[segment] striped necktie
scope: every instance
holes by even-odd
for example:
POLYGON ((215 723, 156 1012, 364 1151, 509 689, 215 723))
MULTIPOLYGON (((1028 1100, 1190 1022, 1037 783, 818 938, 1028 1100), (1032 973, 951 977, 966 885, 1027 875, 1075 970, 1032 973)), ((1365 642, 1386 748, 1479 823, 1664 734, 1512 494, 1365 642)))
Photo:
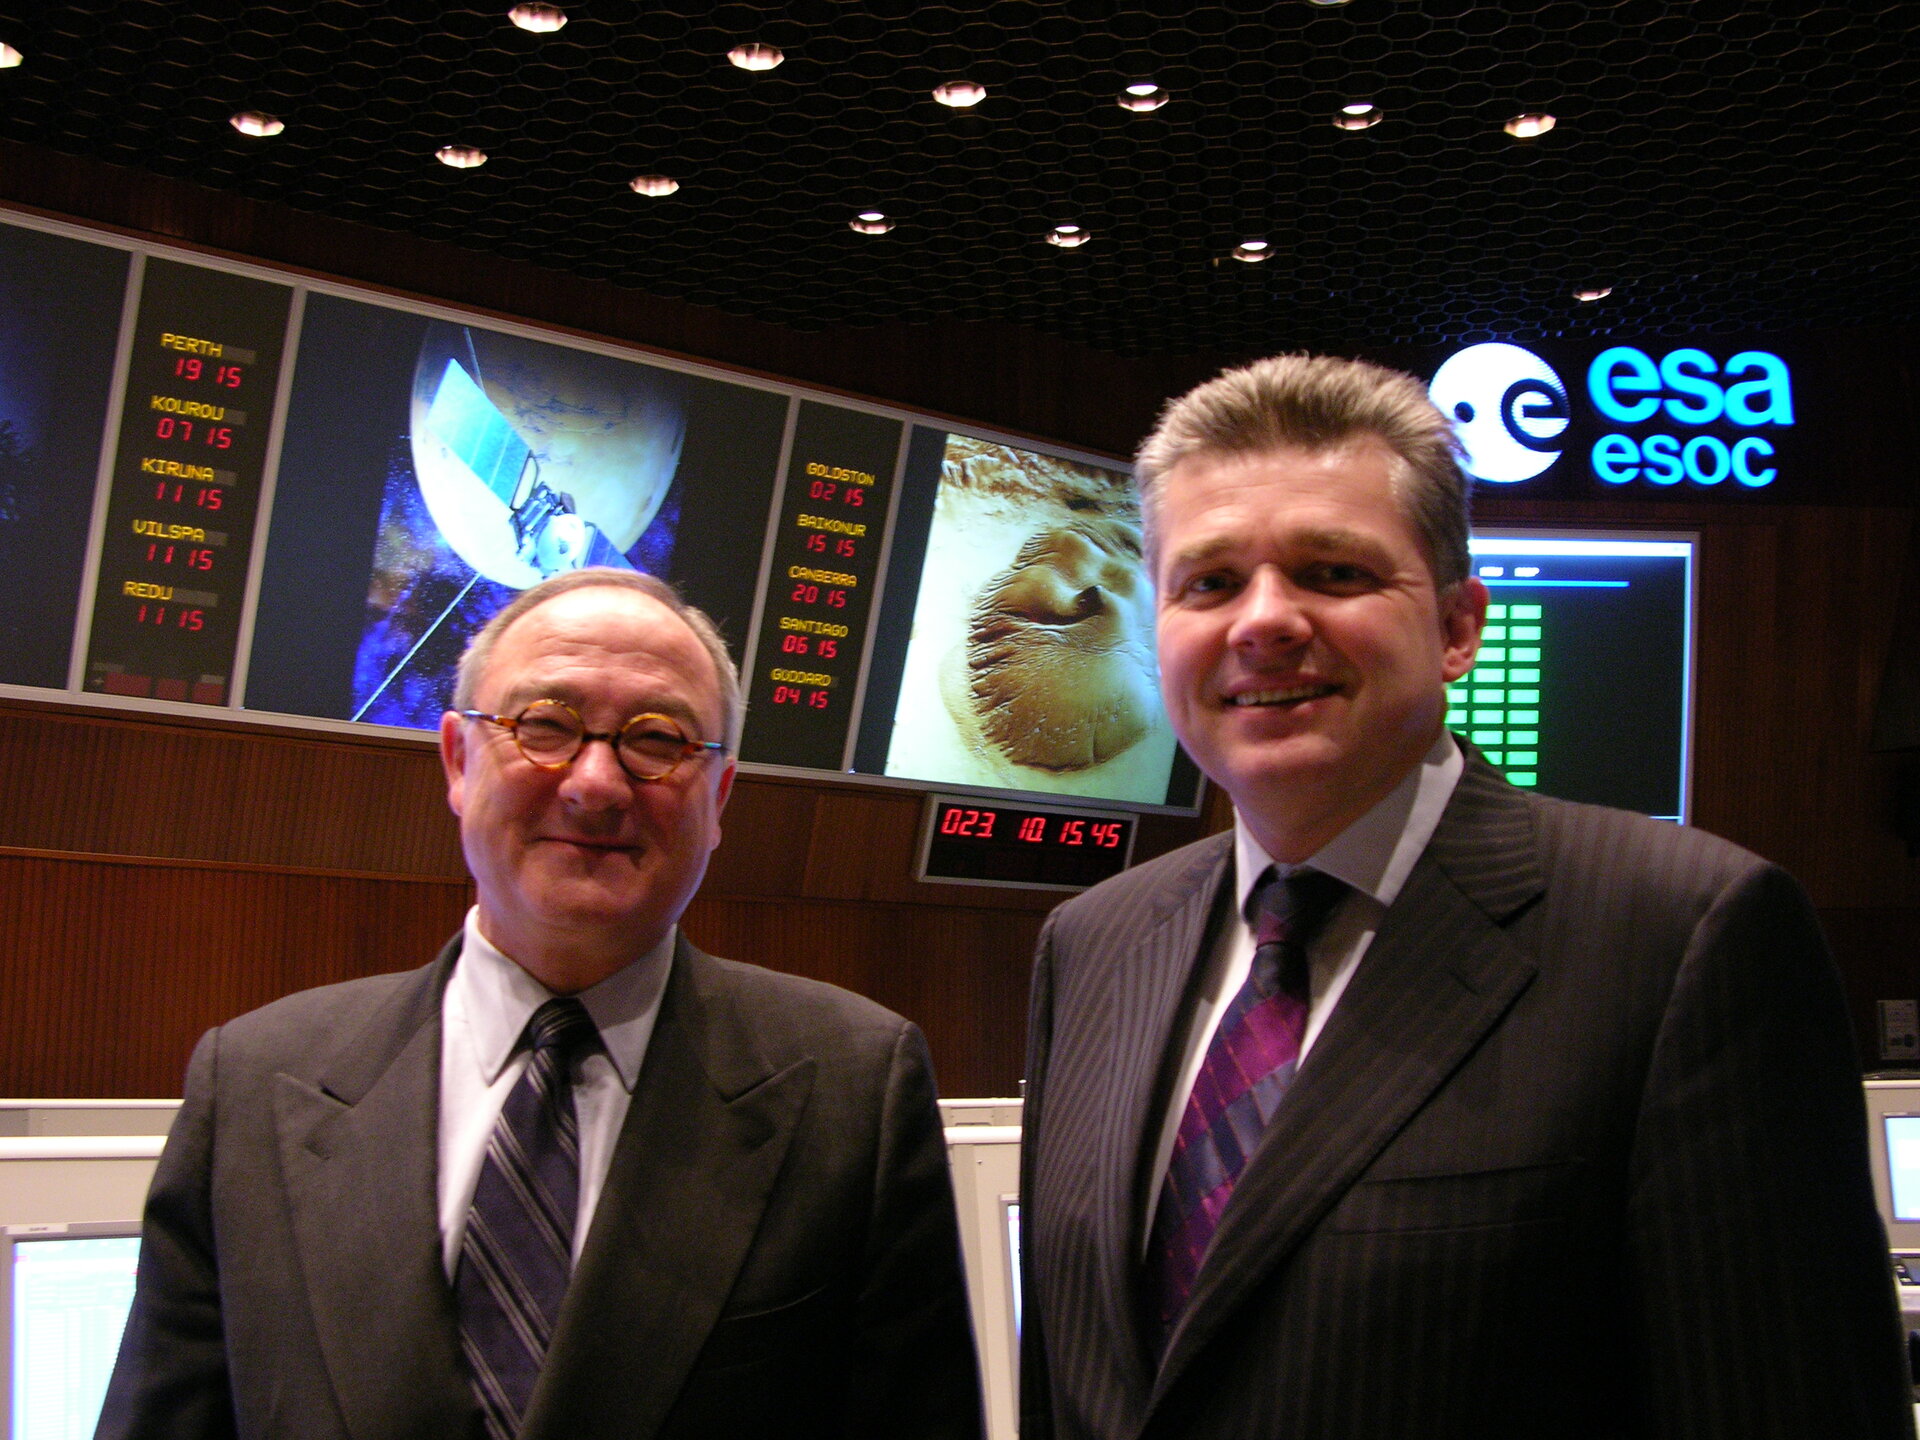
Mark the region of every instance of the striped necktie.
POLYGON ((1347 887, 1335 878, 1316 871, 1297 871, 1283 880, 1269 868, 1248 902, 1257 947, 1247 979, 1222 1015, 1196 1078, 1179 1126, 1155 1216, 1148 1259, 1160 1343, 1163 1348, 1185 1308, 1210 1243, 1237 1180, 1294 1077, 1309 1009, 1307 946, 1347 887))
POLYGON ((510 1093, 491 1137, 468 1218, 454 1289, 463 1349, 489 1440, 513 1440, 529 1404, 569 1280, 579 1192, 578 1130, 572 1095, 573 1064, 598 1041, 594 1024, 577 998, 555 998, 544 1003, 529 1020, 525 1036, 532 1053, 527 1069, 510 1093))

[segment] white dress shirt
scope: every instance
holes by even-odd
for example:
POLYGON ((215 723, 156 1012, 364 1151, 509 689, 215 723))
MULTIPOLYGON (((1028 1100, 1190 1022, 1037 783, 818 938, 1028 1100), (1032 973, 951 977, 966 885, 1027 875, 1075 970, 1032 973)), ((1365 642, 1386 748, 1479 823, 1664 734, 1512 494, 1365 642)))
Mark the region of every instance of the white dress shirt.
MULTIPOLYGON (((444 1267, 450 1282, 457 1270, 467 1220, 490 1138, 506 1099, 530 1063, 531 1051, 518 1044, 532 1013, 553 994, 495 947, 480 933, 477 907, 467 915, 462 950, 443 998, 438 1129, 437 1195, 444 1267)), ((674 949, 676 931, 672 929, 650 953, 578 996, 600 1032, 601 1047, 580 1061, 573 1089, 580 1145, 579 1207, 573 1239, 573 1259, 580 1255, 658 1014, 674 949)))
POLYGON ((1158 1144, 1144 1232, 1140 1238, 1144 1254, 1180 1123, 1215 1031, 1250 972, 1256 945, 1246 914, 1251 891, 1270 866, 1286 877, 1295 869, 1314 869, 1336 877, 1350 887, 1309 946, 1310 978, 1309 1010, 1300 1052, 1301 1065, 1358 968, 1387 911, 1431 837, 1464 769, 1464 758, 1451 734, 1444 730, 1422 760, 1393 791, 1300 866, 1279 865, 1268 856, 1237 813, 1235 825, 1235 916, 1224 924, 1201 978, 1201 993, 1158 1144))

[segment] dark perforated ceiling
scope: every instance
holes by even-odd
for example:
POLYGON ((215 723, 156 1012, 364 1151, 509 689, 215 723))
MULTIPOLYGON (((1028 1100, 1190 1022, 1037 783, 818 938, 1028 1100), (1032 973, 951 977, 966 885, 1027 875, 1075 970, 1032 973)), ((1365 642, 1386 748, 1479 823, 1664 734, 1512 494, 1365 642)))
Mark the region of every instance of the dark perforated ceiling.
POLYGON ((947 317, 1009 320, 1128 354, 1604 332, 1806 328, 1920 319, 1920 5, 1879 0, 1774 7, 1742 1, 1402 0, 1143 7, 1087 0, 689 5, 582 0, 558 34, 529 34, 507 21, 507 0, 478 9, 333 0, 313 4, 102 0, 16 9, 0 29, 26 63, 0 72, 0 135, 806 328, 947 317), (750 40, 781 47, 786 63, 762 74, 734 68, 725 52, 750 40), (1115 102, 1126 83, 1151 79, 1174 97, 1158 112, 1131 114, 1115 102), (1509 138, 1501 123, 1527 110, 1552 112, 1559 126, 1531 142, 1509 138), (954 78, 988 87, 977 108, 945 109, 928 92, 954 78), (227 123, 242 108, 280 116, 284 134, 249 140, 227 123), (1349 133, 1331 123, 1343 104, 1373 102, 1382 123, 1349 133), (432 158, 448 143, 481 147, 485 166, 455 171, 432 158), (651 200, 626 188, 642 172, 673 176, 679 193, 651 200), (856 235, 847 220, 871 206, 898 220, 889 234, 856 235), (1056 223, 1081 224, 1093 238, 1073 250, 1043 240, 1056 223), (1246 238, 1269 240, 1274 259, 1251 265, 1226 257, 1246 238), (1612 295, 1584 305, 1571 292, 1607 284, 1612 295))

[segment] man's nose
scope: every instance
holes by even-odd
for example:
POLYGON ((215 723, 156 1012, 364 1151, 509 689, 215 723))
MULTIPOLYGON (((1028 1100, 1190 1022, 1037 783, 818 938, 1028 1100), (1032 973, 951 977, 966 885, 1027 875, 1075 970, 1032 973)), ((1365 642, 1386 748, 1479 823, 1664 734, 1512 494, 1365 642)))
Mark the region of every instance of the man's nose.
POLYGON ((625 804, 631 799, 633 783, 619 762, 613 739, 594 735, 585 739, 564 775, 560 789, 562 797, 570 803, 589 808, 609 808, 625 804))
POLYGON ((1311 636, 1313 628, 1311 618, 1302 603, 1303 595, 1282 572, 1271 566, 1261 566, 1255 570, 1237 601, 1228 642, 1242 647, 1291 646, 1302 643, 1311 636))

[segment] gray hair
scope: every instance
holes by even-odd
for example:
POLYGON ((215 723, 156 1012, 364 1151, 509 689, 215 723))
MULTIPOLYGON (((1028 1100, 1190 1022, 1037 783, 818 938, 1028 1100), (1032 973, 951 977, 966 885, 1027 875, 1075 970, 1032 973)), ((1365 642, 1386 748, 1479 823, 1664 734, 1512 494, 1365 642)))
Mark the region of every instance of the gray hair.
POLYGON ((1150 555, 1155 548, 1156 494, 1169 471, 1194 456, 1243 456, 1286 447, 1323 451, 1366 435, 1380 438, 1401 461, 1394 488, 1424 546, 1435 583, 1444 590, 1469 575, 1470 482, 1461 465, 1462 449, 1450 423, 1429 398, 1426 386, 1414 376, 1359 360, 1291 353, 1227 371, 1169 403, 1137 452, 1134 470, 1150 555))
POLYGON ((611 567, 591 567, 555 575, 521 592, 489 620, 468 645, 459 662, 453 706, 457 711, 472 708, 478 685, 500 636, 518 619, 539 606, 569 591, 591 587, 632 590, 658 601, 679 618, 702 645, 712 661, 723 712, 727 753, 736 754, 744 722, 745 705, 738 671, 716 626, 704 612, 686 602, 671 584, 647 573, 611 567))

